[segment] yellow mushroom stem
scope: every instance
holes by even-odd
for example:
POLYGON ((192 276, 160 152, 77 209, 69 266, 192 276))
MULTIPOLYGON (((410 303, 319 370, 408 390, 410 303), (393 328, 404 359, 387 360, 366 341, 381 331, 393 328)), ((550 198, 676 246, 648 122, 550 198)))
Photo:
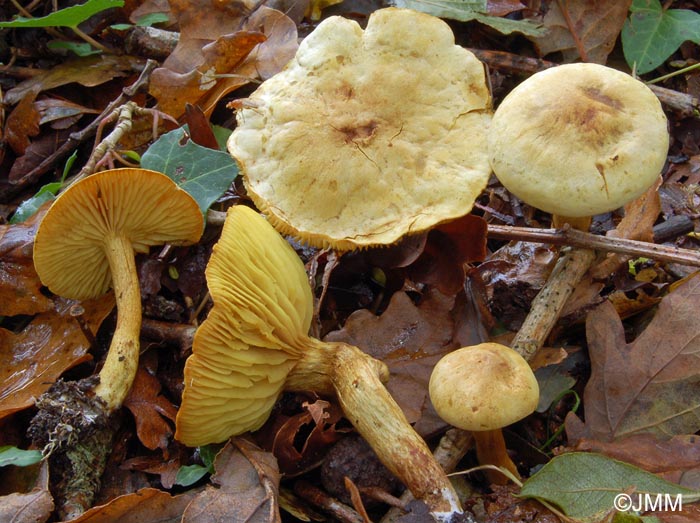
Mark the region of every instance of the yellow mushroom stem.
POLYGON ((323 394, 335 394, 347 418, 374 450, 378 457, 391 472, 404 483, 416 498, 425 502, 434 518, 439 521, 449 521, 454 514, 462 512, 458 497, 449 479, 434 457, 424 440, 411 427, 400 408, 381 382, 388 378, 388 370, 384 364, 366 354, 356 347, 342 343, 331 343, 310 339, 309 348, 288 376, 284 389, 294 391, 313 390, 323 394))
POLYGON ((117 307, 117 322, 108 353, 103 367, 99 374, 100 382, 95 389, 95 394, 106 402, 108 413, 120 408, 132 385, 137 371, 140 347, 141 309, 141 298, 133 248, 129 238, 117 235, 105 238, 105 251, 110 268, 117 307))
MULTIPOLYGON (((521 478, 516 466, 508 454, 501 428, 498 429, 483 431, 473 431, 472 434, 474 438, 476 448, 476 452, 479 464, 484 465, 494 465, 508 470, 517 478, 521 478)), ((488 469, 484 471, 487 478, 490 483, 500 485, 505 485, 509 482, 509 478, 503 474, 494 470, 488 469)))

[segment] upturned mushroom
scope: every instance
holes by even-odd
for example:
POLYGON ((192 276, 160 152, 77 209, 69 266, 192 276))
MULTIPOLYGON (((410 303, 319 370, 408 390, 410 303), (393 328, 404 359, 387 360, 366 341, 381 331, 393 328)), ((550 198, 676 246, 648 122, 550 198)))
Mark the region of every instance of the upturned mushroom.
MULTIPOLYGON (((537 381, 528 363, 513 349, 496 343, 484 343, 477 345, 458 349, 441 358, 433 369, 429 383, 429 396, 438 415, 453 426, 466 430, 472 431, 476 445, 476 450, 479 463, 503 467, 519 478, 518 469, 508 455, 501 429, 518 421, 535 411, 539 398, 539 389, 537 381)), ((485 474, 492 483, 505 484, 508 480, 503 474, 489 469, 485 474)))
POLYGON ((138 365, 142 314, 139 283, 135 262, 135 253, 147 253, 150 246, 168 243, 179 245, 197 243, 203 229, 203 216, 195 200, 164 174, 143 169, 126 168, 100 172, 77 182, 58 197, 47 212, 38 229, 34 243, 34 265, 42 283, 54 293, 71 299, 82 300, 99 296, 113 287, 117 305, 117 321, 107 357, 99 374, 100 382, 95 388, 95 395, 104 401, 107 413, 111 413, 121 406, 132 385, 138 365))
POLYGON ((336 16, 324 20, 301 44, 295 57, 281 72, 264 82, 237 111, 237 125, 228 142, 228 150, 239 162, 248 194, 277 229, 313 245, 343 250, 393 243, 404 235, 425 231, 433 226, 468 214, 491 174, 487 154, 486 134, 491 116, 491 101, 482 64, 471 52, 455 44, 453 32, 441 19, 408 9, 386 8, 371 14, 364 32, 356 22, 336 16))
MULTIPOLYGON (((628 74, 598 64, 580 63, 559 66, 536 73, 510 92, 495 111, 488 137, 489 156, 494 173, 509 191, 530 205, 553 214, 553 226, 567 224, 587 231, 592 216, 622 207, 641 195, 658 180, 666 158, 669 144, 667 121, 659 101, 649 88, 628 74)), ((550 280, 533 302, 532 309, 512 344, 528 360, 539 349, 553 327, 566 301, 595 258, 593 250, 575 249, 560 258, 550 280)))
POLYGON ((247 207, 235 206, 230 209, 220 237, 206 270, 207 281, 214 305, 195 335, 192 354, 185 364, 185 387, 176 422, 176 438, 190 447, 223 441, 232 436, 259 428, 268 418, 275 402, 283 390, 296 391, 312 390, 324 395, 335 395, 349 420, 375 451, 381 461, 411 490, 415 497, 424 501, 437 521, 448 521, 461 512, 460 504, 448 478, 435 460, 425 442, 412 428, 381 382, 389 376, 386 366, 351 345, 321 341, 308 336, 313 310, 312 292, 302 263, 292 248, 262 216, 247 207))

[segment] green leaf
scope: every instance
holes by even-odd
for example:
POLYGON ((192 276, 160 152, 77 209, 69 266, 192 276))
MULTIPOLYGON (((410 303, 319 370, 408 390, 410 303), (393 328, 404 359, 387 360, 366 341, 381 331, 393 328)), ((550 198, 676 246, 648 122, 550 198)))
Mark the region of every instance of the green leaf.
POLYGON ((23 450, 13 446, 0 446, 0 467, 11 465, 23 467, 38 463, 42 458, 42 453, 37 450, 23 450))
POLYGON ((165 173, 192 196, 198 203, 203 213, 228 189, 239 172, 237 164, 228 153, 203 147, 186 138, 185 129, 181 128, 162 135, 142 156, 141 167, 165 173))
POLYGON ((61 182, 54 182, 43 186, 42 186, 36 194, 19 205, 11 219, 8 221, 12 224, 20 223, 25 221, 36 213, 39 208, 46 202, 54 199, 61 186, 61 182))
POLYGON ((169 18, 167 14, 162 12, 155 12, 146 14, 138 18, 135 25, 142 27, 149 27, 159 23, 168 22, 169 18))
POLYGON ((527 20, 513 20, 487 15, 487 0, 393 0, 392 5, 402 8, 408 8, 438 17, 451 19, 464 22, 475 21, 485 24, 504 34, 509 34, 513 32, 519 32, 528 36, 542 36, 546 34, 546 29, 540 24, 527 20))
POLYGON ((102 53, 102 51, 94 48, 89 44, 84 42, 84 43, 63 41, 52 41, 48 43, 48 48, 54 50, 67 50, 72 52, 78 56, 88 56, 102 53))
POLYGON ((211 444, 199 448, 199 453, 203 463, 208 468, 210 472, 214 473, 214 463, 217 453, 222 449, 223 445, 219 444, 211 444))
POLYGON ((536 369, 535 373, 539 386, 540 396, 536 412, 542 413, 548 410, 554 401, 558 399, 576 383, 576 380, 566 373, 562 366, 556 365, 550 365, 536 369))
POLYGON ((659 66, 680 47, 682 43, 689 40, 700 44, 700 14, 690 10, 680 9, 674 9, 664 10, 658 0, 634 0, 630 8, 630 16, 624 24, 621 35, 621 39, 625 58, 630 67, 636 67, 637 73, 642 74, 649 72, 659 66))
POLYGON ((617 496, 618 508, 624 508, 624 502, 630 502, 633 508, 641 506, 649 509, 651 504, 660 501, 662 509, 674 506, 681 495, 683 504, 695 502, 700 499, 700 493, 666 481, 655 475, 626 463, 595 453, 573 452, 555 457, 538 472, 525 481, 520 496, 541 500, 557 506, 567 516, 584 523, 596 523, 615 510, 617 496))
POLYGON ((85 4, 77 5, 60 10, 43 17, 37 18, 32 18, 18 17, 8 22, 0 22, 0 28, 32 28, 55 27, 65 27, 74 28, 94 15, 105 10, 115 7, 122 7, 124 4, 124 0, 88 0, 85 4))
POLYGON ((195 483, 211 471, 207 467, 200 465, 188 465, 186 466, 181 466, 176 474, 175 484, 186 487, 195 483))

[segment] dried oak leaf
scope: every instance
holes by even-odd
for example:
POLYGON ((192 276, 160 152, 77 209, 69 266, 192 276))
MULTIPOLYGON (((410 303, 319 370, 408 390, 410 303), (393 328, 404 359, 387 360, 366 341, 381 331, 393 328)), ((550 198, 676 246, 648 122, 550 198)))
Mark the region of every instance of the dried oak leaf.
POLYGON ((144 488, 132 493, 117 497, 107 504, 91 508, 78 518, 72 519, 70 523, 141 523, 145 521, 164 523, 180 523, 183 513, 195 496, 195 490, 174 496, 161 490, 153 488, 144 488))
POLYGON ((143 365, 140 364, 131 389, 124 403, 134 416, 136 423, 137 434, 141 442, 148 448, 152 450, 159 448, 165 450, 168 446, 169 439, 173 432, 173 428, 165 419, 171 420, 174 424, 177 412, 176 408, 165 396, 159 395, 162 387, 157 377, 148 372, 143 365))
POLYGON ((39 74, 17 85, 6 93, 4 102, 9 105, 14 105, 24 98, 30 92, 39 92, 75 82, 87 87, 96 86, 118 77, 127 76, 130 72, 141 70, 145 60, 134 56, 105 54, 97 56, 95 55, 73 59, 43 71, 39 74))
POLYGON ((254 4, 240 2, 224 3, 213 0, 178 0, 171 3, 173 13, 178 19, 181 35, 175 50, 151 76, 150 93, 158 100, 159 109, 175 117, 183 114, 187 103, 199 105, 206 114, 210 114, 218 100, 226 94, 258 77, 264 79, 276 73, 293 57, 297 47, 297 37, 296 24, 283 13, 267 7, 261 7, 251 14, 249 10, 254 4))
POLYGON ((64 371, 80 363, 90 359, 88 352, 90 345, 75 318, 71 316, 71 308, 78 303, 85 311, 81 318, 92 332, 96 332, 102 322, 114 307, 114 296, 110 293, 97 299, 80 302, 59 298, 54 301, 55 309, 38 315, 20 332, 16 334, 5 329, 0 329, 0 419, 12 413, 32 406, 36 398, 49 389, 64 371))
POLYGON ((592 368, 591 376, 584 391, 585 425, 573 414, 567 416, 566 428, 571 442, 583 438, 611 441, 634 434, 651 433, 662 439, 677 435, 690 434, 700 430, 700 357, 700 324, 697 320, 697 312, 700 308, 700 278, 691 277, 662 300, 654 317, 643 332, 631 343, 626 343, 624 328, 612 304, 606 301, 591 312, 586 321, 587 338, 592 368))
POLYGON ((241 438, 232 438, 217 455, 214 464, 216 472, 210 480, 218 487, 209 485, 193 499, 185 511, 181 523, 208 523, 212 521, 239 521, 249 523, 263 523, 280 522, 280 517, 277 496, 280 477, 275 458, 269 453, 262 451, 251 443, 241 438))
POLYGON ((30 315, 48 311, 53 307, 52 301, 39 292, 42 285, 34 268, 32 255, 33 251, 33 240, 37 229, 46 208, 22 223, 10 225, 0 225, 0 316, 30 315))
POLYGON ((34 102, 37 93, 32 91, 27 93, 11 112, 7 118, 5 126, 5 137, 8 144, 18 156, 23 155, 31 142, 30 138, 39 134, 40 116, 34 102))
POLYGON ((398 292, 393 295, 387 308, 380 317, 365 309, 354 312, 348 319, 343 329, 329 333, 325 338, 326 341, 341 341, 358 347, 388 365, 391 375, 387 388, 402 409, 410 423, 416 422, 416 431, 425 434, 445 425, 436 415, 428 399, 428 383, 433 366, 443 356, 452 350, 468 343, 462 340, 458 342, 455 335, 462 322, 474 320, 469 317, 457 317, 453 312, 455 308, 455 297, 448 297, 435 290, 430 290, 417 306, 405 292, 398 292))
POLYGON ((560 50, 566 63, 581 58, 575 39, 579 40, 587 56, 587 61, 604 64, 613 48, 627 16, 632 0, 580 0, 567 2, 551 2, 549 10, 544 17, 543 24, 548 30, 545 36, 531 38, 542 57, 560 50), (571 30, 575 31, 575 37, 571 30))
POLYGON ((6 495, 0 497, 0 521, 18 523, 30 523, 48 521, 54 509, 53 499, 49 490, 48 460, 42 463, 35 485, 30 492, 16 492, 6 495))

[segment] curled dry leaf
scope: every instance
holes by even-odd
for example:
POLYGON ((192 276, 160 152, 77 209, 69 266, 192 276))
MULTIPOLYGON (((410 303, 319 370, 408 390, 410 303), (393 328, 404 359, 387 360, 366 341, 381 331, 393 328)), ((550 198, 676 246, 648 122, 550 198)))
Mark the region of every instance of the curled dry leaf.
POLYGON ((193 491, 174 496, 155 488, 143 488, 136 492, 118 497, 106 504, 92 508, 79 517, 71 520, 71 523, 140 523, 144 521, 149 521, 161 523, 180 523, 183 513, 195 496, 193 491))
POLYGON ((55 299, 55 310, 38 314, 27 327, 18 334, 13 333, 4 329, 0 329, 0 407, 0 418, 33 405, 36 398, 49 389, 53 383, 65 370, 90 359, 88 352, 90 345, 82 331, 76 318, 71 316, 71 308, 77 304, 85 310, 81 319, 94 334, 115 305, 113 295, 109 294, 98 299, 81 302, 64 299, 55 299))
POLYGON ((277 493, 280 477, 275 459, 272 454, 262 451, 246 440, 239 438, 234 438, 220 451, 215 460, 214 465, 216 471, 211 480, 218 488, 209 485, 193 499, 183 515, 182 523, 208 523, 212 521, 238 521, 250 523, 271 523, 280 521, 277 493))
POLYGON ((133 384, 124 404, 134 415, 136 422, 137 434, 141 442, 148 448, 152 450, 159 448, 166 450, 170 437, 173 433, 173 427, 167 423, 166 418, 175 423, 177 408, 164 396, 160 395, 161 385, 157 377, 149 373, 144 366, 140 365, 133 384))
POLYGON ((295 53, 297 46, 297 35, 295 23, 281 12, 263 6, 251 14, 249 10, 254 4, 236 3, 224 4, 210 0, 201 0, 194 7, 191 1, 173 1, 173 13, 177 16, 181 31, 180 39, 175 50, 165 61, 162 66, 154 71, 151 78, 150 93, 159 100, 159 109, 177 118, 184 113, 187 103, 199 105, 206 114, 210 114, 218 100, 228 93, 258 77, 264 79, 278 72, 295 53))

